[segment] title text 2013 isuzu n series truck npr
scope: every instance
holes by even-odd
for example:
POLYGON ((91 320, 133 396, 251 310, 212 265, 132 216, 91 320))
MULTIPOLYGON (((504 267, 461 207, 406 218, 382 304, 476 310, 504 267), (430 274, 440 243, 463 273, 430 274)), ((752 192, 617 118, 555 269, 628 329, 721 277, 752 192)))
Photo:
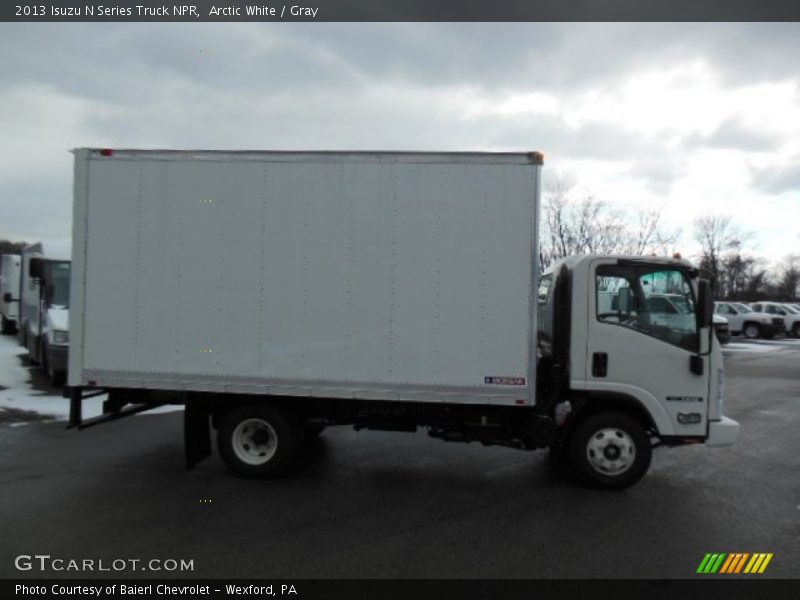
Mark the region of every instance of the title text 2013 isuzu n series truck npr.
POLYGON ((133 414, 165 402, 185 402, 185 444, 188 467, 210 453, 210 427, 216 428, 219 453, 230 468, 244 475, 271 477, 284 471, 304 438, 334 424, 400 432, 425 427, 435 438, 525 449, 548 448, 565 457, 585 484, 619 489, 637 481, 649 467, 652 446, 692 443, 729 444, 737 437, 738 425, 722 415, 723 357, 711 331, 711 286, 690 263, 680 260, 634 257, 584 256, 560 261, 540 277, 537 263, 541 154, 532 153, 255 152, 76 149, 70 366, 71 425, 83 427, 133 414), (678 294, 695 317, 676 319, 654 314, 646 299, 652 294, 678 294), (103 417, 81 419, 81 399, 108 391, 103 417), (598 299, 616 295, 615 309, 599 308, 598 299))

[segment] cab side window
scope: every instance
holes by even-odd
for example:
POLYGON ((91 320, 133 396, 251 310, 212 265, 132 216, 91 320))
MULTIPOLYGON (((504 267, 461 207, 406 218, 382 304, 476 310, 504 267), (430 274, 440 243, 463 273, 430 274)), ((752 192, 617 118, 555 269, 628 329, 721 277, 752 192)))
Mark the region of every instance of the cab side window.
POLYGON ((596 274, 596 317, 598 321, 632 329, 685 349, 695 351, 698 343, 698 337, 694 293, 686 275, 680 270, 672 269, 656 270, 652 267, 631 266, 627 267, 609 265, 599 267, 596 274))

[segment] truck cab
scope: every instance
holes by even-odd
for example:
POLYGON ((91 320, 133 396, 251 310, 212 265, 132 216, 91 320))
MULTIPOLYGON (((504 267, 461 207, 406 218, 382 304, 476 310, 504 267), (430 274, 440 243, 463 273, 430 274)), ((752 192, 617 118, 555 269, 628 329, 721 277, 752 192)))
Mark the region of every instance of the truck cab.
POLYGON ((54 385, 61 385, 65 382, 67 371, 69 339, 69 303, 71 262, 67 260, 45 258, 41 253, 41 246, 23 252, 23 265, 21 286, 21 325, 19 331, 20 344, 27 349, 31 362, 42 365, 54 385))
POLYGON ((557 421, 563 421, 560 438, 574 466, 585 478, 610 488, 639 477, 649 464, 651 444, 676 445, 703 442, 709 445, 728 445, 738 436, 738 424, 722 415, 723 365, 721 346, 713 333, 710 282, 701 278, 698 270, 684 260, 658 258, 581 256, 560 261, 543 273, 539 289, 540 330, 539 335, 540 368, 541 400, 545 404, 549 393, 557 421))

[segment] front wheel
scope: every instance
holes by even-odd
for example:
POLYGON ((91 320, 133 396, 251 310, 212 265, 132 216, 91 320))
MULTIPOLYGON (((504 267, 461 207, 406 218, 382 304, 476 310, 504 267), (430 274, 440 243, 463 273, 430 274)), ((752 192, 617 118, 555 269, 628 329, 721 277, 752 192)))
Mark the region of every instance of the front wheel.
POLYGON ((743 329, 744 336, 748 339, 756 339, 761 337, 761 329, 759 325, 754 323, 746 323, 743 329))
POLYGON ((234 409, 223 417, 218 432, 218 449, 223 460, 230 469, 241 475, 257 478, 269 478, 283 474, 287 469, 297 449, 299 438, 297 426, 281 411, 271 406, 262 406, 253 404, 234 409))
POLYGON ((623 489, 635 483, 645 475, 651 462, 652 449, 649 437, 643 426, 635 419, 624 413, 613 412, 590 415, 578 425, 572 435, 570 443, 570 456, 573 469, 581 482, 590 487, 613 489, 623 489))

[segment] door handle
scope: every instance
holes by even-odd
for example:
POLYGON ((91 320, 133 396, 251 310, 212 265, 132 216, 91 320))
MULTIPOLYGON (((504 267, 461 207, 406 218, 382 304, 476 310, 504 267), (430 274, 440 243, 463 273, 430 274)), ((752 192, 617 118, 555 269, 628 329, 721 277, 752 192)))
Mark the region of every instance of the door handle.
POLYGON ((595 377, 607 377, 608 359, 608 353, 600 352, 593 353, 592 366, 592 375, 595 377))

